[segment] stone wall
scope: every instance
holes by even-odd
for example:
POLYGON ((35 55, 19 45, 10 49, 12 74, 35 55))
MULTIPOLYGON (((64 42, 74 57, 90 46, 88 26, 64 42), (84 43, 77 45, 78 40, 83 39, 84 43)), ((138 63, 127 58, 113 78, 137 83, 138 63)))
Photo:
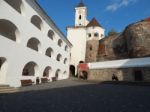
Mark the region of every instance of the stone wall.
POLYGON ((138 22, 134 24, 128 26, 123 33, 124 37, 126 40, 128 52, 130 58, 132 58, 145 57, 150 56, 150 48, 149 50, 150 46, 150 22, 141 21, 143 22, 138 22))
POLYGON ((150 67, 147 67, 143 68, 124 68, 120 69, 122 68, 118 69, 101 69, 93 70, 89 70, 88 79, 88 80, 103 81, 111 81, 112 79, 112 74, 114 74, 118 77, 119 81, 135 81, 135 71, 141 71, 142 75, 142 81, 150 81, 150 67))
POLYGON ((86 47, 86 60, 87 64, 89 62, 96 62, 97 61, 97 57, 98 51, 99 41, 97 40, 89 40, 88 42, 87 40, 86 47))

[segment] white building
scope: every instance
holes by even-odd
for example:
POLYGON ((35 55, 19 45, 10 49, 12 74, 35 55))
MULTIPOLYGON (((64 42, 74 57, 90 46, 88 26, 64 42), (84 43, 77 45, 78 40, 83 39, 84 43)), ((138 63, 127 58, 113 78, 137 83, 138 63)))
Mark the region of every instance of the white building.
POLYGON ((102 39, 104 36, 104 30, 101 26, 94 17, 90 22, 87 19, 87 7, 83 4, 82 0, 77 6, 75 9, 75 26, 70 27, 67 27, 67 37, 69 41, 73 44, 73 47, 71 49, 71 68, 75 68, 80 62, 84 62, 85 61, 86 47, 86 42, 89 40, 95 39, 98 40, 102 39))
POLYGON ((69 73, 70 55, 71 44, 65 37, 52 20, 47 15, 38 4, 35 0, 1 0, 0 3, 0 84, 7 84, 14 87, 18 87, 21 86, 21 80, 27 80, 29 79, 35 82, 37 77, 41 78, 46 77, 51 80, 52 77, 56 77, 59 80, 65 79, 69 77, 69 73))

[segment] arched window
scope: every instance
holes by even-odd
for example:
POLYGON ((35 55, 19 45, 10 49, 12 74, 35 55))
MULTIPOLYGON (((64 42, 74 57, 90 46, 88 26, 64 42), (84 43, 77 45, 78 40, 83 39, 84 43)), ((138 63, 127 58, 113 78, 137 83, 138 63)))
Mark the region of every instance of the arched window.
POLYGON ((79 14, 79 20, 83 19, 82 18, 81 14, 80 16, 79 14))
POLYGON ((40 51, 40 49, 41 45, 39 40, 35 38, 32 38, 28 40, 27 47, 28 47, 36 51, 40 51))
POLYGON ((11 22, 7 20, 1 19, 0 20, 0 35, 1 35, 11 40, 19 42, 19 31, 17 27, 11 22))
POLYGON ((55 75, 56 79, 58 79, 60 75, 61 71, 60 69, 57 69, 55 75))
POLYGON ((37 28, 41 30, 42 28, 42 21, 40 17, 36 15, 34 15, 33 17, 32 15, 31 22, 31 23, 37 27, 37 28))
POLYGON ((25 76, 35 76, 38 69, 38 67, 36 63, 34 62, 30 62, 26 64, 23 69, 22 75, 25 76))
POLYGON ((65 49, 65 51, 68 51, 68 46, 66 44, 65 49))
POLYGON ((99 35, 100 34, 96 33, 95 32, 94 37, 99 37, 99 35))
POLYGON ((90 45, 89 48, 90 51, 94 50, 93 49, 92 45, 90 45))
POLYGON ((54 52, 52 48, 48 48, 46 51, 46 55, 50 57, 52 57, 53 52, 54 52))
POLYGON ((20 13, 21 13, 21 10, 22 0, 3 0, 5 1, 17 11, 20 13))
POLYGON ((49 77, 52 70, 53 69, 49 66, 47 67, 46 67, 43 73, 43 77, 49 77))
POLYGON ((58 45, 61 47, 63 42, 62 41, 60 38, 58 41, 58 45))
POLYGON ((68 63, 67 62, 67 58, 64 59, 64 64, 68 63))
POLYGON ((51 30, 49 30, 48 33, 48 37, 53 40, 54 38, 54 32, 51 30))
POLYGON ((6 58, 2 57, 0 57, 0 84, 5 84, 6 82, 5 83, 6 79, 6 74, 8 66, 8 64, 6 58))
POLYGON ((62 54, 58 54, 57 57, 57 61, 61 61, 62 56, 60 55, 62 54))

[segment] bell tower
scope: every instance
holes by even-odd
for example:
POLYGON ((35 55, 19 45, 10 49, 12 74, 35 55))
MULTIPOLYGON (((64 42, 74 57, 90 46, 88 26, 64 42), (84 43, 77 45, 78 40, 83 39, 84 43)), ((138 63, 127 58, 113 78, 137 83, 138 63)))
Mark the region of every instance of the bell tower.
POLYGON ((87 21, 87 8, 84 4, 82 0, 81 1, 75 8, 75 26, 86 26, 88 22, 87 21))

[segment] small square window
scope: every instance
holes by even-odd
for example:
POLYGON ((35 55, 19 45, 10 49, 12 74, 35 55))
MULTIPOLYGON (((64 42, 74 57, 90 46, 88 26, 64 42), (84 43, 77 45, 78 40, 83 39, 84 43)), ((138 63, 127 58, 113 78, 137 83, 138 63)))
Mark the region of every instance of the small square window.
POLYGON ((88 34, 88 37, 91 37, 91 34, 88 34))

